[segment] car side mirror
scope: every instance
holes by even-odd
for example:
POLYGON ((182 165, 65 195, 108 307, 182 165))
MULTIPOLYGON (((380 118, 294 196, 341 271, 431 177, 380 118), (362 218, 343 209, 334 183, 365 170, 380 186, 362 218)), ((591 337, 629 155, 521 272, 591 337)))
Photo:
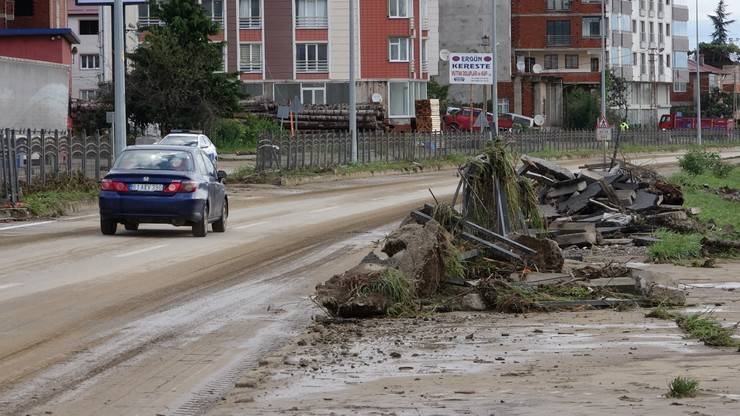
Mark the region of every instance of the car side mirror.
POLYGON ((220 169, 217 173, 217 177, 219 181, 223 181, 227 178, 227 174, 225 171, 221 170, 220 169))
POLYGON ((208 147, 208 145, 204 144, 200 145, 200 148, 205 149, 209 148, 208 147))

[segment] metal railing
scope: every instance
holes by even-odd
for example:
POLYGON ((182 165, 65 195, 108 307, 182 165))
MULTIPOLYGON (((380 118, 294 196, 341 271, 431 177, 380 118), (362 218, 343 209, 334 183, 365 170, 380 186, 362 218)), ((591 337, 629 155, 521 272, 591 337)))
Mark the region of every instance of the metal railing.
POLYGON ((546 37, 546 41, 548 46, 569 46, 572 42, 572 35, 552 35, 548 34, 546 37))
POLYGON ((18 202, 25 186, 32 183, 44 183, 50 178, 63 173, 80 172, 90 178, 100 179, 103 173, 110 169, 113 161, 112 142, 110 134, 97 132, 91 135, 83 133, 75 135, 70 131, 62 130, 0 129, 0 183, 3 196, 12 203, 18 202))
POLYGON ((254 16, 250 17, 239 17, 239 29, 257 29, 261 28, 262 24, 262 18, 259 16, 254 16))
POLYGON ((240 71, 243 72, 262 72, 262 62, 241 62, 240 65, 240 71))
MULTIPOLYGON (((415 133, 393 134, 382 132, 362 133, 358 133, 358 163, 364 164, 377 162, 414 161, 440 159, 455 155, 477 155, 488 142, 487 135, 476 132, 415 133)), ((265 136, 258 147, 257 158, 257 170, 297 170, 315 168, 328 168, 351 163, 351 136, 347 131, 326 133, 299 133, 293 138, 286 136, 265 136)), ((595 141, 594 130, 529 130, 522 132, 504 132, 500 137, 508 143, 512 150, 520 154, 540 152, 544 153, 602 149, 602 143, 595 141)), ((620 146, 628 145, 646 147, 689 146, 697 142, 695 129, 662 131, 658 130, 636 129, 620 133, 620 146)), ((717 130, 703 129, 703 141, 706 146, 740 144, 740 130, 717 130)))
POLYGON ((328 28, 328 18, 325 16, 296 16, 296 28, 328 28))
POLYGON ((328 60, 297 60, 296 63, 296 71, 303 73, 328 72, 328 60))

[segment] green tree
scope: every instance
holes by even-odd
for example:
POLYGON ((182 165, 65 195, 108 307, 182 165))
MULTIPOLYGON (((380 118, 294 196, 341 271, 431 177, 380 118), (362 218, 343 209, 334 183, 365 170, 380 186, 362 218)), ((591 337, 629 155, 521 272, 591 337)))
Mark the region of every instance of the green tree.
POLYGON ((731 13, 726 11, 726 7, 724 0, 720 0, 715 11, 716 15, 709 15, 709 17, 712 21, 714 27, 714 31, 712 34, 712 44, 719 45, 723 45, 727 44, 728 36, 728 26, 735 22, 735 20, 728 20, 728 18, 731 13))
POLYGON ((239 81, 234 74, 223 74, 221 44, 209 42, 209 37, 218 33, 220 27, 208 17, 201 6, 193 0, 170 0, 166 2, 151 2, 152 14, 163 21, 165 25, 149 27, 142 45, 130 55, 132 70, 127 79, 127 108, 134 123, 140 126, 155 123, 166 133, 174 128, 189 128, 209 130, 217 119, 229 116, 238 109, 239 81))
POLYGON ((597 96, 590 91, 582 87, 575 87, 565 96, 565 108, 564 127, 572 129, 593 129, 600 114, 600 107, 597 96))
MULTIPOLYGON (((706 64, 720 68, 725 65, 731 65, 734 63, 730 60, 729 56, 732 52, 740 54, 740 47, 731 43, 725 44, 703 43, 700 43, 700 52, 704 57, 704 61, 706 64)), ((695 51, 690 53, 694 55, 695 51)))
POLYGON ((616 109, 617 112, 616 117, 610 117, 610 121, 613 123, 617 123, 627 119, 629 108, 629 86, 626 80, 622 77, 613 73, 611 69, 608 69, 606 75, 607 101, 607 107, 611 109, 616 109))

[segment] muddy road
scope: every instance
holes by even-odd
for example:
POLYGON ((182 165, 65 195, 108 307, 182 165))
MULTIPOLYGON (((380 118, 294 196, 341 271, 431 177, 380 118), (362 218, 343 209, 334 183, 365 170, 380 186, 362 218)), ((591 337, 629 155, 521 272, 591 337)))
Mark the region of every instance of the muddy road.
MULTIPOLYGON (((0 351, 0 414, 111 415, 202 414, 224 398, 243 374, 259 365, 262 357, 280 349, 305 330, 315 310, 309 298, 315 284, 356 264, 373 242, 382 238, 412 208, 431 200, 430 187, 438 198, 450 197, 457 182, 454 170, 430 173, 357 179, 284 188, 264 186, 232 188, 230 221, 226 234, 210 233, 206 239, 190 238, 190 230, 161 226, 143 226, 139 232, 121 231, 113 237, 100 235, 95 210, 56 220, 0 224, 0 351)), ((645 157, 638 163, 673 163, 675 156, 645 157)), ((576 168, 583 160, 563 164, 576 168)))

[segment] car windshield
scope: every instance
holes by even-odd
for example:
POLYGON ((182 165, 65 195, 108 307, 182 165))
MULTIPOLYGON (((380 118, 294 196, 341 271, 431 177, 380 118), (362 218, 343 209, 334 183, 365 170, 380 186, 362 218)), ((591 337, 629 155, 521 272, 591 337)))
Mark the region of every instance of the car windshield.
POLYGON ((164 170, 187 171, 192 171, 194 166, 190 152, 171 150, 147 150, 142 149, 138 150, 125 150, 115 164, 114 169, 131 170, 164 170))
POLYGON ((182 135, 168 135, 160 142, 161 144, 172 145, 178 145, 194 147, 198 147, 198 139, 197 137, 182 135))

